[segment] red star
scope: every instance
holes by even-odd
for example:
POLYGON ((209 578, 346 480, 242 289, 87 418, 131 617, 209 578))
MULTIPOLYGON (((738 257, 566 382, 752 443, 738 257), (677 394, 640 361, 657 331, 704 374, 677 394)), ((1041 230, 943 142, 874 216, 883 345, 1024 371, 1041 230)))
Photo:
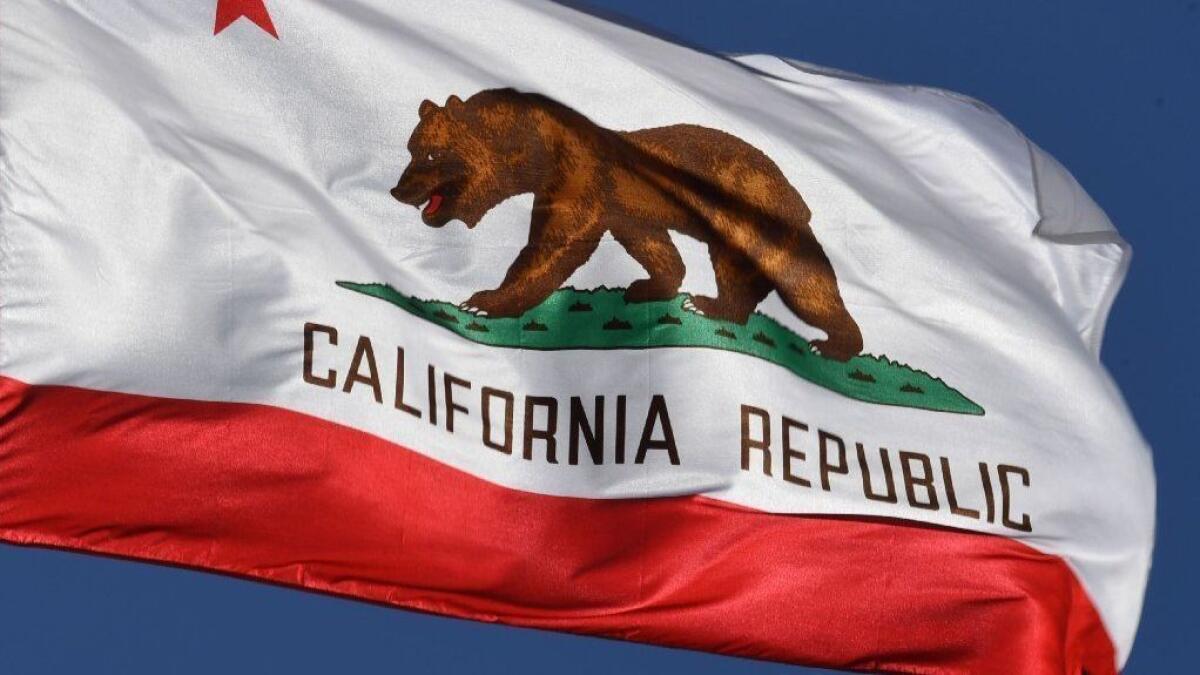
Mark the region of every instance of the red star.
POLYGON ((263 0, 217 0, 214 35, 218 34, 240 18, 244 17, 278 40, 278 35, 263 0))

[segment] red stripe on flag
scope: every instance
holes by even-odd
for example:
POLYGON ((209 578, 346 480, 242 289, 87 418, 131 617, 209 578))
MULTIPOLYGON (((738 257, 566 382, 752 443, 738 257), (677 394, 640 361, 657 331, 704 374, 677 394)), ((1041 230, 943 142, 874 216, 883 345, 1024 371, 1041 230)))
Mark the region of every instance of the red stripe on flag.
POLYGON ((0 377, 0 537, 11 542, 66 548, 189 566, 454 616, 831 667, 928 673, 1114 673, 1114 650, 1089 600, 1065 563, 1010 539, 892 521, 772 515, 695 497, 630 500, 594 500, 537 495, 494 485, 369 434, 287 410, 260 405, 166 399, 52 386, 31 386, 0 377))

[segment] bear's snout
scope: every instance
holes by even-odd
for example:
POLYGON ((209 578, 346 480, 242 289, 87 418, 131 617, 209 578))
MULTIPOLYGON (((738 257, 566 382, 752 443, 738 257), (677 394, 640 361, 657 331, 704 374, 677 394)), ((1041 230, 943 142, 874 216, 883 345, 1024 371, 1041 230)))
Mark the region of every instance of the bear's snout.
POLYGON ((421 186, 418 182, 411 179, 406 173, 395 186, 389 192, 392 197, 398 201, 405 204, 415 206, 419 206, 427 197, 421 186))

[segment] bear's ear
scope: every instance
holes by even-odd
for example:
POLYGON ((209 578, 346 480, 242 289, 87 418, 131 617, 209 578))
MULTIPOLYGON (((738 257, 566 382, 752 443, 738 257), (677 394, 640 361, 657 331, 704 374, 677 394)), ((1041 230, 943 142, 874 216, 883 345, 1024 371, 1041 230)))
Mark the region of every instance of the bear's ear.
POLYGON ((453 108, 462 104, 464 102, 456 95, 452 95, 447 99, 446 108, 453 108))
POLYGON ((419 109, 419 117, 423 119, 430 113, 439 107, 437 104, 425 98, 420 104, 419 109))

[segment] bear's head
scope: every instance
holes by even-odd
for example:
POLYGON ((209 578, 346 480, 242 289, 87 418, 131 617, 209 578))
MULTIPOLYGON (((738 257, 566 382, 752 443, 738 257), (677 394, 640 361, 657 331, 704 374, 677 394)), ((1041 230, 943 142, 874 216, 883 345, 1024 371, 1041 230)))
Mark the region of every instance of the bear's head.
POLYGON ((513 117, 488 104, 487 98, 477 94, 464 102, 456 96, 451 96, 444 107, 425 99, 419 106, 419 122, 407 142, 411 158, 398 183, 389 193, 398 201, 420 208, 423 222, 432 227, 441 227, 453 220, 461 220, 470 228, 474 227, 488 211, 506 199, 524 191, 515 183, 513 168, 520 175, 520 153, 513 150, 513 117))

